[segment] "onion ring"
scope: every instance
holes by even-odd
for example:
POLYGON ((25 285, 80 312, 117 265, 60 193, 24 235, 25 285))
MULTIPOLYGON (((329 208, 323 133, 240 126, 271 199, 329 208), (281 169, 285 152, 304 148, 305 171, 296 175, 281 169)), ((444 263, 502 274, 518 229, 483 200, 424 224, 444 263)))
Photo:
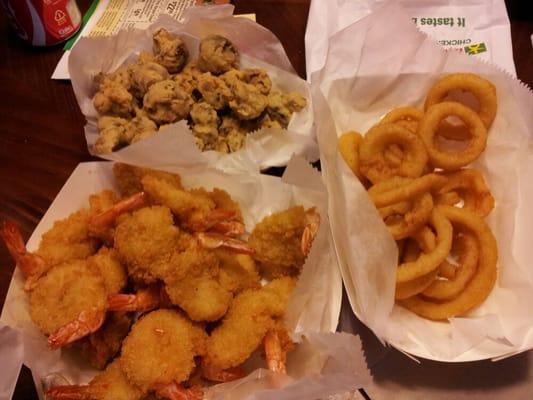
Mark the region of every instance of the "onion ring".
POLYGON ((461 197, 464 203, 463 208, 472 212, 481 217, 487 216, 494 207, 494 199, 482 175, 478 170, 472 169, 464 169, 454 173, 444 174, 448 180, 446 184, 439 189, 436 199, 437 203, 452 205, 458 202, 450 204, 451 200, 451 193, 455 193, 461 197))
POLYGON ((456 316, 461 316, 481 304, 489 295, 497 280, 497 267, 498 255, 497 244, 493 234, 483 219, 466 210, 443 205, 435 207, 454 224, 466 229, 476 236, 479 247, 479 259, 477 271, 463 291, 458 294, 455 298, 448 301, 437 303, 425 300, 419 295, 400 301, 401 305, 423 317, 434 320, 444 320, 456 316))
POLYGON ((407 129, 395 124, 386 123, 376 125, 369 130, 365 136, 359 148, 360 171, 364 175, 373 183, 385 180, 395 176, 400 176, 416 178, 421 175, 428 160, 427 152, 422 141, 418 136, 407 129), (403 152, 403 156, 400 165, 395 166, 387 163, 383 154, 385 149, 394 144, 399 145, 403 152))
POLYGON ((428 174, 416 179, 396 177, 377 183, 368 190, 368 193, 375 206, 379 208, 411 199, 412 198, 440 187, 446 183, 446 178, 438 174, 428 174))
POLYGON ((395 299, 398 300, 406 299, 425 291, 435 280, 438 273, 438 269, 435 269, 427 274, 409 281, 402 283, 397 283, 395 290, 395 299))
POLYGON ((363 138, 360 133, 354 131, 350 131, 343 134, 338 140, 338 144, 339 150, 343 158, 346 162, 348 166, 352 171, 360 180, 364 179, 363 175, 359 172, 359 152, 358 150, 363 138))
POLYGON ((424 112, 414 107, 399 107, 394 109, 388 113, 381 119, 380 123, 394 123, 406 128, 412 132, 417 133, 418 128, 418 124, 423 116, 424 112))
POLYGON ((395 240, 403 239, 412 235, 425 225, 429 219, 433 208, 433 200, 430 193, 424 193, 413 200, 410 204, 408 202, 406 207, 406 202, 402 202, 395 205, 388 206, 382 209, 378 210, 384 219, 389 231, 395 240), (388 223, 387 217, 402 216, 397 220, 393 219, 392 223, 388 223))
POLYGON ((479 257, 479 251, 476 238, 471 234, 466 233, 461 235, 455 235, 452 246, 457 245, 463 249, 459 258, 459 266, 456 271, 454 278, 449 280, 437 280, 427 287, 422 293, 424 297, 432 300, 439 301, 452 299, 459 294, 474 275, 476 271, 479 257))
POLYGON ((424 226, 424 227, 414 234, 413 237, 423 252, 428 253, 434 250, 436 246, 436 237, 432 230, 428 226, 424 226))
POLYGON ((403 283, 427 274, 432 271, 438 268, 441 263, 445 260, 450 251, 452 242, 452 225, 444 215, 434 207, 429 222, 436 230, 437 242, 435 249, 430 253, 421 255, 416 261, 404 263, 398 266, 396 279, 397 283, 403 283))
POLYGON ((439 267, 439 276, 450 280, 455 278, 457 267, 449 262, 448 261, 444 261, 439 267))
MULTIPOLYGON (((429 91, 424 106, 426 111, 431 107, 443 101, 451 90, 457 89, 470 92, 475 96, 479 103, 479 109, 478 114, 485 127, 489 129, 496 115, 497 107, 496 88, 491 82, 475 74, 469 73, 457 73, 445 76, 437 81, 429 91)), ((443 134, 444 137, 453 138, 443 134)))
POLYGON ((419 134, 423 141, 426 147, 430 162, 434 167, 441 168, 445 170, 456 170, 476 160, 485 149, 487 140, 487 130, 483 123, 477 114, 469 108, 459 103, 453 102, 443 102, 434 105, 429 108, 420 122, 419 127, 419 134), (442 120, 451 115, 458 116, 470 129, 471 137, 466 148, 460 151, 456 151, 452 152, 439 149, 435 143, 435 139, 439 124, 442 120))

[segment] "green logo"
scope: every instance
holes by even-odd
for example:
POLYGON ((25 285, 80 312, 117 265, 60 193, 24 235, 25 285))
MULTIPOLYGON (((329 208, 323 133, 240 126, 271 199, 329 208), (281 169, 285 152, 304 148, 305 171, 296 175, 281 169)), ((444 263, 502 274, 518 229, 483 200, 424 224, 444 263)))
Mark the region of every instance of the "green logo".
POLYGON ((464 48, 466 54, 471 55, 480 54, 478 53, 486 52, 487 50, 485 43, 482 42, 482 43, 473 44, 465 47, 464 48))

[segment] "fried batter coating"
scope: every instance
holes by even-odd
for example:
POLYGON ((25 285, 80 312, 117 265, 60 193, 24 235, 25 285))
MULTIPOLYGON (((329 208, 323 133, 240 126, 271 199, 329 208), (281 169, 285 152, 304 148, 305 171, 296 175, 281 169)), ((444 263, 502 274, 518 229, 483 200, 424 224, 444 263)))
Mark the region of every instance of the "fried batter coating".
POLYGON ((133 113, 133 97, 124 86, 114 81, 104 78, 103 82, 100 85, 99 91, 94 95, 93 104, 98 113, 102 115, 108 115, 128 118, 133 113))
POLYGON ((132 85, 131 90, 135 97, 142 99, 151 86, 156 83, 164 80, 169 79, 169 74, 166 68, 156 62, 150 61, 145 62, 140 62, 131 67, 131 77, 132 85))
POLYGON ((255 251, 254 259, 259 263, 261 274, 269 278, 273 278, 288 275, 298 275, 305 260, 305 256, 302 252, 301 247, 301 239, 306 224, 305 217, 305 212, 303 206, 297 206, 284 211, 273 214, 265 218, 256 225, 249 238, 249 244, 255 251))
POLYGON ((240 79, 244 81, 244 82, 253 86, 261 93, 265 95, 269 94, 271 90, 272 84, 271 80, 266 70, 258 68, 248 68, 240 71, 240 79))
POLYGON ((265 122, 264 127, 277 127, 272 125, 272 121, 278 122, 282 128, 287 128, 293 113, 302 110, 307 104, 306 99, 301 95, 295 92, 285 93, 278 91, 271 91, 268 97, 268 105, 266 109, 266 114, 268 117, 265 122))
POLYGON ((217 110, 227 107, 232 96, 231 92, 222 79, 208 72, 199 76, 197 87, 202 96, 203 100, 217 110))
POLYGON ((131 78, 131 72, 128 66, 122 67, 118 69, 114 72, 107 74, 101 72, 95 76, 94 81, 99 88, 107 82, 112 82, 119 85, 124 87, 127 91, 130 89, 132 83, 131 78))
POLYGON ((294 278, 285 277, 273 281, 260 289, 251 289, 243 291, 235 297, 228 312, 219 326, 214 329, 207 341, 205 362, 212 367, 223 370, 241 365, 261 343, 265 335, 268 331, 277 327, 285 312, 289 296, 295 284, 294 278))
POLYGON ((103 116, 98 119, 97 128, 98 126, 99 136, 94 145, 94 150, 96 154, 105 154, 110 153, 120 146, 128 143, 125 138, 129 121, 123 118, 107 116, 103 116))
POLYGON ((153 34, 153 50, 156 62, 163 66, 171 73, 177 73, 181 71, 187 62, 189 53, 183 40, 178 36, 173 34, 162 28, 153 34))
POLYGON ((173 77, 178 86, 190 95, 197 101, 197 96, 195 92, 198 87, 198 81, 200 76, 204 73, 198 69, 196 62, 190 61, 184 68, 181 73, 177 74, 173 77))
POLYGON ((90 211, 91 215, 95 215, 99 214, 113 206, 118 200, 116 193, 111 190, 103 190, 99 192, 89 196, 90 211))
POLYGON ((191 240, 189 246, 185 251, 175 254, 170 263, 164 277, 165 289, 172 303, 182 308, 193 321, 215 321, 219 319, 226 313, 232 298, 231 293, 218 282, 219 266, 219 260, 214 253, 201 247, 195 240, 191 240))
POLYGON ((205 72, 210 72, 216 75, 222 74, 233 68, 238 68, 239 64, 239 54, 235 46, 228 39, 218 35, 209 35, 201 41, 200 46, 198 62, 198 67, 205 72))
POLYGON ((206 334, 202 329, 196 326, 176 311, 160 309, 144 316, 136 322, 123 344, 120 364, 125 374, 129 380, 145 392, 153 389, 157 385, 166 385, 174 382, 179 383, 187 380, 195 367, 194 357, 204 353, 206 334))
POLYGON ((143 189, 148 193, 155 203, 164 205, 170 209, 180 220, 181 224, 187 224, 189 221, 201 223, 201 219, 217 206, 214 200, 208 195, 206 191, 198 189, 186 190, 177 188, 167 181, 151 175, 148 175, 142 178, 143 189))
POLYGON ((230 70, 221 77, 232 93, 232 98, 229 103, 230 108, 238 118, 245 120, 250 120, 259 117, 266 107, 268 103, 268 99, 256 85, 246 83, 243 79, 242 71, 230 70))
POLYGON ((216 150, 227 153, 237 151, 243 147, 246 139, 246 135, 257 127, 247 121, 241 121, 231 115, 222 116, 222 121, 219 128, 218 146, 216 150))
POLYGON ((99 249, 98 253, 92 256, 87 259, 88 266, 95 269, 102 277, 104 281, 104 284, 108 294, 115 294, 121 292, 125 287, 127 283, 127 274, 125 269, 121 264, 119 260, 118 253, 113 249, 104 246, 99 249))
POLYGON ((80 210, 61 220, 56 221, 50 230, 43 234, 36 254, 42 258, 47 266, 51 267, 59 263, 75 259, 83 259, 95 253, 98 247, 98 241, 89 236, 88 223, 90 215, 87 210, 80 210))
POLYGON ((114 312, 109 314, 102 328, 85 338, 79 341, 82 355, 87 358, 92 366, 98 369, 103 369, 119 352, 122 345, 122 342, 129 332, 133 320, 132 316, 125 312, 114 312))
POLYGON ((131 144, 137 142, 153 135, 157 132, 158 128, 156 124, 152 120, 147 117, 143 115, 139 115, 134 118, 127 123, 125 133, 125 138, 127 142, 131 144))
POLYGON ((154 206, 139 209, 131 214, 121 216, 116 227, 115 234, 114 247, 117 251, 122 262, 126 265, 129 275, 136 281, 148 284, 156 282, 158 278, 162 276, 172 256, 176 251, 176 247, 179 243, 180 230, 173 224, 173 217, 171 212, 168 208, 160 206, 154 206))
POLYGON ((235 214, 233 219, 243 222, 242 212, 239 203, 234 200, 229 193, 222 189, 215 188, 211 191, 205 192, 214 202, 215 208, 233 211, 235 214))
POLYGON ((143 105, 144 109, 152 120, 159 124, 171 123, 188 117, 193 102, 189 94, 179 87, 177 83, 172 80, 165 80, 156 83, 151 86, 145 96, 143 105))
POLYGON ((198 140, 197 141, 201 150, 214 150, 216 145, 218 134, 218 126, 219 120, 216 111, 210 104, 203 102, 193 104, 191 111, 192 127, 193 133, 198 140))
POLYGON ((60 328, 77 319, 81 312, 91 310, 98 311, 107 308, 107 293, 103 279, 98 272, 88 266, 86 260, 71 260, 55 266, 39 279, 30 294, 30 314, 32 319, 42 332, 47 335, 54 333, 60 328))
POLYGON ((230 292, 235 294, 245 289, 256 288, 260 287, 260 277, 256 267, 255 262, 252 257, 243 254, 239 254, 223 249, 219 249, 215 252, 220 261, 219 281, 223 287, 230 292))
POLYGON ((120 163, 115 163, 113 166, 113 173, 118 185, 121 196, 128 197, 143 190, 143 186, 141 182, 142 178, 147 175, 153 176, 165 181, 173 187, 181 189, 181 177, 177 174, 161 171, 120 163))

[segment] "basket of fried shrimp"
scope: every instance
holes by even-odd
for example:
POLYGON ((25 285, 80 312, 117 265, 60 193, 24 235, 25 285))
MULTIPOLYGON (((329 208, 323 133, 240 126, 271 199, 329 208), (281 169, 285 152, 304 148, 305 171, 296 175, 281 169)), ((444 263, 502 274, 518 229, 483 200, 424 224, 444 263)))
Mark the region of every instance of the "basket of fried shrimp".
MULTIPOLYGON (((40 394, 49 399, 141 399, 152 398, 185 399, 220 398, 231 394, 231 387, 239 387, 238 399, 263 390, 279 389, 282 399, 284 387, 302 384, 297 379, 310 373, 319 377, 326 362, 349 356, 336 370, 352 385, 357 385, 352 358, 364 362, 355 336, 334 334, 340 309, 341 281, 326 229, 325 193, 280 182, 279 178, 255 175, 230 176, 214 171, 173 173, 117 163, 86 163, 76 169, 26 247, 16 222, 3 220, 0 234, 17 266, 1 317, 2 322, 22 332, 25 337, 25 363, 31 368, 40 394), (302 370, 308 356, 316 360, 302 370), (349 348, 340 350, 339 343, 349 348)), ((344 383, 337 387, 330 383, 317 385, 317 397, 349 389, 344 383)), ((310 171, 320 182, 320 175, 304 162, 307 179, 310 171)))
POLYGON ((82 39, 73 50, 68 64, 74 90, 81 110, 88 120, 85 131, 90 153, 101 157, 131 163, 137 161, 136 154, 148 152, 156 154, 163 165, 182 165, 192 154, 206 162, 246 157, 251 159, 262 168, 286 165, 293 153, 305 155, 313 162, 318 158, 311 130, 313 120, 307 83, 295 74, 277 37, 253 22, 229 15, 223 18, 203 19, 193 16, 180 23, 165 17, 145 30, 133 30, 123 31, 112 37, 82 39), (185 145, 179 139, 182 135, 190 138, 185 145))
POLYGON ((356 68, 345 58, 330 57, 325 68, 313 83, 317 116, 321 159, 330 195, 330 220, 344 279, 354 312, 384 341, 411 355, 442 361, 466 361, 505 357, 531 348, 533 344, 528 336, 533 329, 533 317, 526 305, 531 299, 530 249, 523 239, 532 229, 525 221, 529 219, 531 156, 532 122, 526 111, 533 103, 532 94, 523 84, 492 66, 458 53, 444 51, 415 29, 406 17, 390 34, 398 44, 393 51, 380 45, 388 35, 373 29, 387 13, 402 11, 390 5, 333 37, 329 55, 343 54, 351 45, 351 36, 366 36, 356 68), (418 54, 416 63, 408 54, 418 54))

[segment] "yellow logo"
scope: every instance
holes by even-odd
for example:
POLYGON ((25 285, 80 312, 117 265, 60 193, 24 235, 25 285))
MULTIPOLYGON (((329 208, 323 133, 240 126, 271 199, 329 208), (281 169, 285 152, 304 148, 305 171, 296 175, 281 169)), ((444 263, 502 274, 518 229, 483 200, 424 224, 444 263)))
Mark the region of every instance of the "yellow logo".
POLYGON ((464 48, 466 54, 471 55, 480 54, 478 53, 486 52, 487 50, 485 43, 482 42, 482 43, 473 44, 465 47, 464 48))

